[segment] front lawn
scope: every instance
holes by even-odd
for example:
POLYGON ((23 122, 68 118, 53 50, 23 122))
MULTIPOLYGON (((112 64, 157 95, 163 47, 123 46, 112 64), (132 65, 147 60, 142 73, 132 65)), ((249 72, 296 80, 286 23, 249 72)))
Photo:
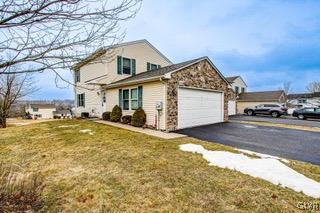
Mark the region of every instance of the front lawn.
MULTIPOLYGON (((320 202, 320 200, 313 199, 300 193, 274 185, 268 182, 233 171, 212 166, 199 155, 179 151, 179 144, 191 143, 203 145, 206 149, 234 151, 229 147, 210 143, 190 138, 166 140, 87 121, 60 121, 34 124, 26 126, 12 127, 0 131, 0 164, 12 166, 19 169, 21 174, 39 173, 43 176, 45 186, 42 194, 45 210, 52 211, 76 212, 133 211, 145 212, 156 211, 193 211, 245 211, 276 212, 280 211, 289 212, 298 211, 297 206, 300 201, 320 202)), ((315 180, 320 182, 320 167, 291 160, 289 166, 315 180)))

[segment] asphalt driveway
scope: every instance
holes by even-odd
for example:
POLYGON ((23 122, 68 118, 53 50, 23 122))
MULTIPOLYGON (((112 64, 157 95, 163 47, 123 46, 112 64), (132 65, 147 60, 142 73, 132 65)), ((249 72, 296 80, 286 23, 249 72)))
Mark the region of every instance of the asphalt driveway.
POLYGON ((229 120, 244 121, 250 121, 265 122, 269 122, 278 124, 282 124, 295 125, 313 127, 320 127, 320 120, 312 119, 314 120, 298 120, 297 118, 291 117, 285 117, 275 118, 268 116, 259 115, 255 116, 239 115, 235 116, 231 116, 230 115, 229 120))
POLYGON ((257 152, 281 157, 285 158, 298 160, 320 165, 320 133, 274 127, 270 127, 251 125, 236 123, 222 123, 220 124, 216 124, 180 130, 178 133, 184 134, 199 139, 231 146, 236 148, 245 149, 257 152))

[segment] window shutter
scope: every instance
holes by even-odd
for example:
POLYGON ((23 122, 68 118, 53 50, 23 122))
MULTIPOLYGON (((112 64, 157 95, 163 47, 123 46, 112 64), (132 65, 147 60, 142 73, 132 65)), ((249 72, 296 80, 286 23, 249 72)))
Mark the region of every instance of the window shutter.
POLYGON ((85 107, 85 93, 83 93, 83 107, 85 107))
POLYGON ((122 93, 122 89, 119 89, 119 106, 122 110, 123 108, 123 103, 122 105, 123 100, 122 93))
POLYGON ((136 73, 136 60, 135 59, 131 59, 131 65, 132 71, 132 75, 135 75, 136 73))
POLYGON ((147 71, 150 71, 151 69, 151 65, 148 61, 147 63, 147 71))
POLYGON ((144 87, 140 86, 138 88, 138 107, 141 107, 142 109, 143 105, 143 100, 142 102, 143 98, 143 88, 144 87))
POLYGON ((122 73, 122 57, 121 56, 117 56, 117 73, 121 75, 122 73))

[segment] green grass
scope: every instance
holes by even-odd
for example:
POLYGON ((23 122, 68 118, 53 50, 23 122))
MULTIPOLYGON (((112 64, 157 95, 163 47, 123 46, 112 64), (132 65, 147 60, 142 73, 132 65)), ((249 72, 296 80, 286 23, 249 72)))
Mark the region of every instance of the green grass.
MULTIPOLYGON (((46 210, 53 212, 59 211, 72 212, 135 211, 143 212, 158 211, 170 212, 175 211, 185 211, 189 212, 202 211, 212 212, 216 211, 243 212, 247 211, 264 212, 292 212, 299 210, 295 207, 300 201, 320 202, 320 200, 313 199, 300 193, 274 185, 266 181, 226 169, 211 166, 199 155, 180 151, 178 145, 186 143, 194 143, 203 145, 206 149, 235 151, 231 148, 190 138, 165 140, 88 121, 74 120, 42 123, 0 130, 0 163, 8 165, 14 164, 22 168, 24 173, 40 173, 44 177, 45 187, 42 195, 47 201, 46 210), (78 132, 83 129, 91 129, 95 135, 78 132), (68 128, 57 128, 61 125, 79 125, 68 128)), ((311 178, 320 181, 320 167, 305 163, 294 161, 288 165, 311 178)))

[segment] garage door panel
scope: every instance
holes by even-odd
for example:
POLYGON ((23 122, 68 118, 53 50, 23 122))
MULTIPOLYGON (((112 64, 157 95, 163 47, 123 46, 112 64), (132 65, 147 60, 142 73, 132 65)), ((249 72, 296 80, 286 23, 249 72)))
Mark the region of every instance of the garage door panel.
POLYGON ((178 93, 178 129, 185 128, 195 126, 203 125, 221 122, 223 121, 223 93, 219 92, 211 91, 207 91, 194 89, 184 88, 179 88, 178 93))

